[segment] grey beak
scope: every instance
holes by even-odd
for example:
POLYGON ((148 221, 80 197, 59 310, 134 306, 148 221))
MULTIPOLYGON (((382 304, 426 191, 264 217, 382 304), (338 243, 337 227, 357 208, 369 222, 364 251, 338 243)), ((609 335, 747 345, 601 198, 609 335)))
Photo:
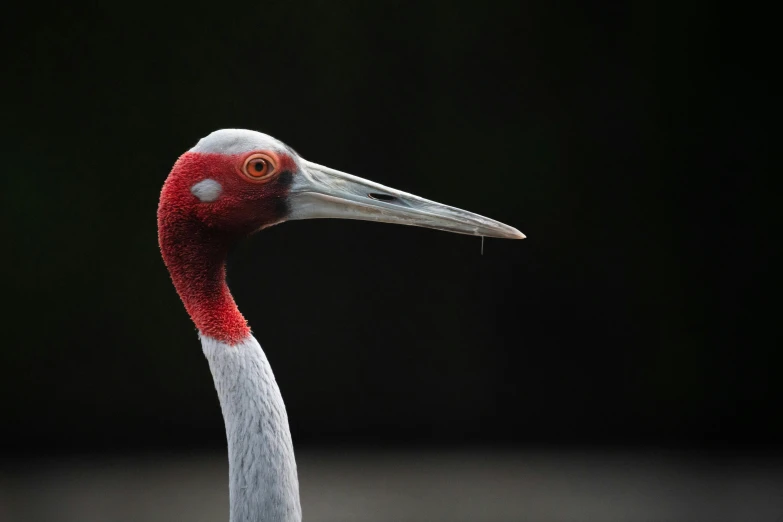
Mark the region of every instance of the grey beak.
POLYGON ((422 198, 345 173, 303 160, 301 174, 292 187, 289 197, 291 211, 288 220, 330 218, 364 220, 424 227, 456 233, 478 236, 513 239, 524 239, 526 236, 514 228, 483 216, 422 198))

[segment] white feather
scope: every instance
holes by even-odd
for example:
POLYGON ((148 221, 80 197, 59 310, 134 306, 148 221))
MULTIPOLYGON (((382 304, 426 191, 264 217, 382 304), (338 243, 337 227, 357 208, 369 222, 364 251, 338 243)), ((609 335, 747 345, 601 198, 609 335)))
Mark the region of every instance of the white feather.
POLYGON ((212 202, 218 199, 222 191, 222 187, 220 183, 212 179, 205 179, 191 186, 191 193, 203 202, 212 202))
POLYGON ((201 342, 212 373, 224 417, 228 446, 230 482, 230 522, 301 522, 301 512, 296 464, 286 411, 281 394, 266 356, 256 339, 251 336, 241 343, 231 346, 201 334, 201 342))

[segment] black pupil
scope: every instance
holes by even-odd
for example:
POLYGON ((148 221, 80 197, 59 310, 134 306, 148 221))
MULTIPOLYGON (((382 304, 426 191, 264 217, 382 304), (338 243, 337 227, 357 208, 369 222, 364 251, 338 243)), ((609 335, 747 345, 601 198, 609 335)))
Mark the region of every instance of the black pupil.
POLYGON ((254 162, 253 166, 255 170, 255 171, 260 172, 264 170, 265 164, 263 160, 259 160, 255 162, 254 162))

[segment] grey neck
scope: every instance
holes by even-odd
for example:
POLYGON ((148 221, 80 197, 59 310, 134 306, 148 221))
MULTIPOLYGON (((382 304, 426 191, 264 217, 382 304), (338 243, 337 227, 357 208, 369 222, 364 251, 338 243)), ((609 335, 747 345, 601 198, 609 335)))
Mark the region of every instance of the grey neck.
POLYGON ((301 522, 301 512, 296 465, 286 410, 278 387, 268 361, 258 342, 251 336, 234 347, 201 334, 202 347, 211 369, 224 417, 228 446, 230 483, 230 522, 301 522))

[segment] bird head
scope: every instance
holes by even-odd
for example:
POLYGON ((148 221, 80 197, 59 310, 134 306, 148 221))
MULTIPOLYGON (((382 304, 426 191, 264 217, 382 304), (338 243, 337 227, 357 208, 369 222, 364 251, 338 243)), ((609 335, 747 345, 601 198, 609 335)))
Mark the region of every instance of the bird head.
POLYGON ((520 239, 526 237, 514 228, 485 217, 434 202, 304 160, 288 146, 270 136, 255 131, 227 129, 216 131, 202 139, 178 159, 163 186, 158 211, 158 230, 161 253, 180 297, 201 334, 233 345, 247 338, 250 331, 225 283, 225 259, 232 244, 242 237, 261 229, 289 220, 317 218, 336 218, 366 220, 419 226, 470 235, 520 239))
POLYGON ((164 186, 161 199, 161 210, 199 222, 209 230, 231 237, 244 235, 289 220, 320 218, 356 219, 419 226, 470 235, 517 239, 526 237, 516 229, 482 216, 428 200, 304 160, 290 147, 268 135, 250 130, 224 129, 212 132, 179 158, 164 186))

